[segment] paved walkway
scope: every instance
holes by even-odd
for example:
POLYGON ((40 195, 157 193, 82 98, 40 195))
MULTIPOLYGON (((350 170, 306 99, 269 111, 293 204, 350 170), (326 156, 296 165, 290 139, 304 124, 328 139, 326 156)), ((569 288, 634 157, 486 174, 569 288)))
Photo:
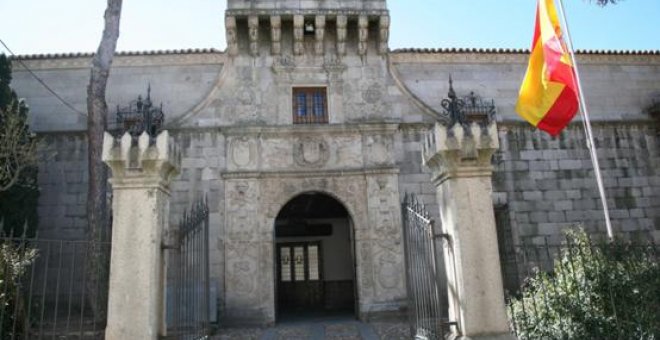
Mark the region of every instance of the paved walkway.
POLYGON ((313 340, 322 339, 345 340, 410 340, 408 324, 401 322, 383 322, 365 323, 347 318, 338 318, 334 319, 315 320, 300 322, 289 322, 281 323, 269 328, 252 328, 220 329, 216 335, 210 339, 220 340, 235 339, 248 340, 313 340))

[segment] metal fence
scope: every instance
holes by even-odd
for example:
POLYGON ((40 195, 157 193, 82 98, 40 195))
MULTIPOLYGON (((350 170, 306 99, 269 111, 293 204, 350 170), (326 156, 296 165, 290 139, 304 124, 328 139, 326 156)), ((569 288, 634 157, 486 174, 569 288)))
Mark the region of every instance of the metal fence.
POLYGON ((209 304, 210 300, 209 291, 209 210, 206 200, 201 200, 194 204, 190 211, 184 213, 181 219, 172 244, 165 247, 168 251, 167 258, 168 285, 167 320, 167 338, 178 339, 199 339, 207 337, 210 332, 209 304))
POLYGON ((448 310, 446 302, 441 301, 447 286, 443 283, 443 274, 439 268, 436 250, 436 240, 440 237, 435 233, 433 220, 431 220, 425 206, 417 201, 416 197, 407 194, 402 205, 402 210, 404 225, 404 236, 407 284, 409 304, 409 320, 411 332, 416 339, 442 339, 449 331, 450 324, 447 319, 448 310))
POLYGON ((650 242, 593 242, 584 235, 580 237, 568 237, 560 244, 550 244, 547 239, 539 244, 527 244, 515 246, 513 253, 501 253, 504 282, 508 283, 507 292, 507 305, 512 331, 521 339, 580 339, 584 338, 603 339, 658 339, 660 335, 660 247, 650 242), (504 270, 504 268, 514 268, 517 270, 504 270))
POLYGON ((95 242, 84 240, 69 240, 40 238, 36 235, 28 236, 25 229, 15 235, 0 234, 0 339, 102 339, 106 323, 107 296, 108 290, 107 272, 110 256, 110 242, 95 242))

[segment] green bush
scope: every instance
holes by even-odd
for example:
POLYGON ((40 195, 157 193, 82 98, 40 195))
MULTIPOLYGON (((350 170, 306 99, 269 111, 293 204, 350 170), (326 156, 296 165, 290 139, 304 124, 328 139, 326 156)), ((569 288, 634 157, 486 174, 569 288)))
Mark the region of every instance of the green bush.
POLYGON ((0 324, 2 338, 18 337, 22 334, 25 321, 25 305, 23 301, 23 292, 21 289, 21 280, 26 270, 34 261, 37 255, 37 251, 31 248, 27 248, 23 245, 14 245, 10 240, 5 240, 0 246, 0 315, 2 316, 0 324))
POLYGON ((508 303, 510 318, 520 339, 660 339, 660 269, 654 247, 618 240, 603 245, 593 245, 584 230, 567 231, 567 243, 562 247, 559 258, 555 260, 553 273, 536 272, 526 282, 518 296, 508 303))

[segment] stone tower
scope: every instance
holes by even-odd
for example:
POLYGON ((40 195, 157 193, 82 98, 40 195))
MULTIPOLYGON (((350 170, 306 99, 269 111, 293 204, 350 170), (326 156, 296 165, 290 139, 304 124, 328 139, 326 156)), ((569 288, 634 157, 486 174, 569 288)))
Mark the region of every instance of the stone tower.
POLYGON ((229 0, 225 19, 228 51, 230 55, 239 55, 248 54, 252 56, 267 55, 277 56, 284 55, 335 56, 339 58, 348 54, 366 55, 369 53, 384 54, 388 51, 389 17, 385 0, 287 0, 283 1, 271 0, 229 0))

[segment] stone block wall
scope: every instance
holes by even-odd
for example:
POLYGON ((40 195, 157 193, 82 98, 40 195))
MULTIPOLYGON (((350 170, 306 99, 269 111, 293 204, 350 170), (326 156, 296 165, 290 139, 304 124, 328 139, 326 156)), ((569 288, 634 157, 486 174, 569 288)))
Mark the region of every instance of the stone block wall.
POLYGON ((85 135, 81 133, 62 133, 60 134, 44 134, 40 136, 42 140, 39 151, 39 157, 42 161, 39 165, 38 180, 40 195, 38 206, 38 212, 40 220, 39 233, 41 237, 54 237, 66 239, 80 239, 84 237, 84 231, 87 226, 86 210, 88 173, 87 172, 87 143, 85 135))
MULTIPOLYGON (((582 125, 576 123, 555 139, 526 125, 500 125, 501 152, 496 156, 496 168, 493 179, 494 189, 500 205, 505 204, 512 227, 514 241, 521 242, 528 240, 540 242, 546 235, 555 240, 561 237, 561 229, 581 222, 591 234, 605 234, 604 216, 582 125)), ((660 164, 659 141, 654 126, 643 123, 603 123, 594 125, 594 135, 609 206, 611 219, 615 233, 628 233, 650 238, 660 239, 660 174, 657 169, 660 164)))

